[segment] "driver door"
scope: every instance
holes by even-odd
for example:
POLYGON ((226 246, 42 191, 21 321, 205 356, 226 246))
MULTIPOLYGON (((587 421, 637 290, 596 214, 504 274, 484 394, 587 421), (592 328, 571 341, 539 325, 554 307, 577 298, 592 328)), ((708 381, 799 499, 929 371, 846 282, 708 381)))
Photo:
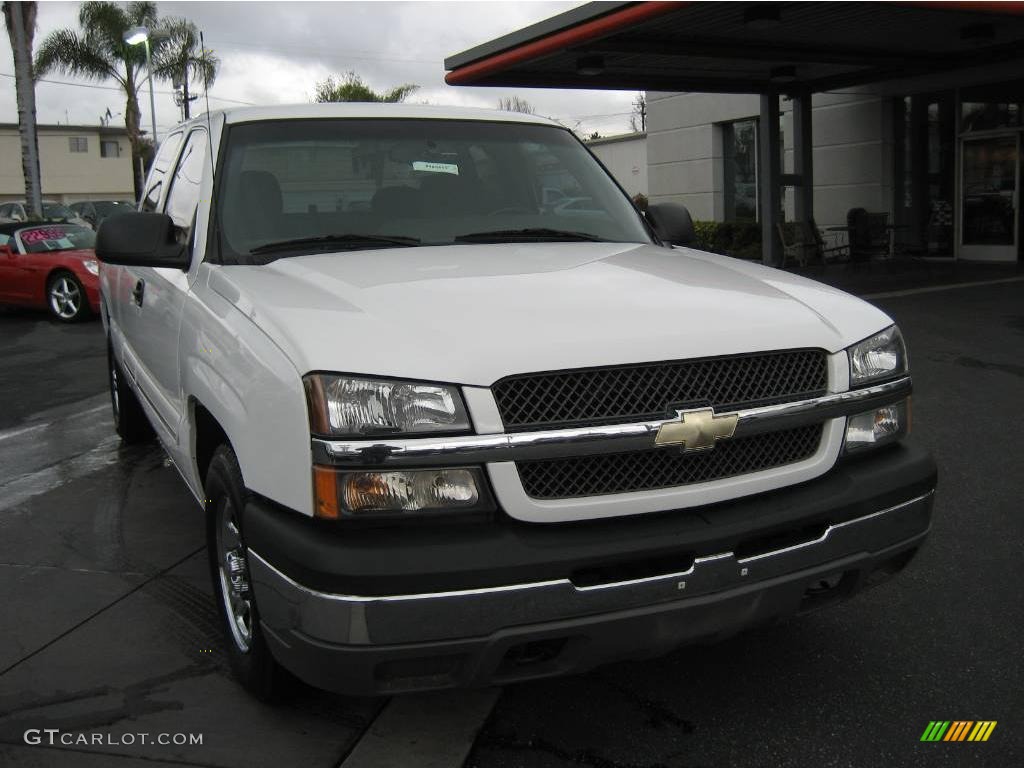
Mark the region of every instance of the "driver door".
MULTIPOLYGON (((168 444, 176 444, 179 424, 184 410, 180 387, 178 338, 184 302, 188 289, 188 274, 180 269, 141 267, 124 267, 131 301, 123 315, 125 330, 137 363, 136 378, 143 396, 156 413, 168 444)), ((206 129, 196 128, 188 136, 173 171, 163 182, 168 187, 163 206, 164 212, 174 221, 176 238, 192 247, 191 235, 199 199, 200 184, 208 153, 208 141, 206 129)))

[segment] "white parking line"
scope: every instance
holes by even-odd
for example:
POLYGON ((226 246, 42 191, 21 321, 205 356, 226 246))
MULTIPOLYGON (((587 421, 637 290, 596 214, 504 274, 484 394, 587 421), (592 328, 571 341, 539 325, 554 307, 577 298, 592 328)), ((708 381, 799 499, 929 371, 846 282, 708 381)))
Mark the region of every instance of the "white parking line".
POLYGON ((958 289, 1019 282, 1024 282, 1024 277, 1012 277, 1007 278, 929 286, 909 289, 860 295, 865 299, 876 299, 893 298, 958 289))
POLYGON ((477 735, 490 713, 500 693, 500 689, 472 689, 407 695, 394 698, 385 707, 339 768, 458 768, 462 766, 471 749, 477 735))

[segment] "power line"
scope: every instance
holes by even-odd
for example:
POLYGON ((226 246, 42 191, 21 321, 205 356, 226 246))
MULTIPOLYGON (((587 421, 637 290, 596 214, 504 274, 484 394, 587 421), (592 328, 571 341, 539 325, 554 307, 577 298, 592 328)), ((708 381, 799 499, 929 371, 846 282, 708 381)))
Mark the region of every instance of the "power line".
MULTIPOLYGON (((34 82, 41 83, 95 89, 120 92, 123 93, 123 89, 119 87, 85 83, 80 83, 37 78, 34 82)), ((251 106, 256 106, 255 103, 215 96, 211 95, 209 99, 251 106)), ((154 90, 155 93, 163 95, 174 95, 174 91, 170 91, 154 90)), ((14 79, 15 76, 11 74, 0 72, 0 76, 14 79)))
POLYGON ((413 63, 440 64, 443 60, 443 56, 431 59, 423 59, 381 56, 365 51, 359 51, 338 48, 334 49, 312 48, 304 46, 286 46, 278 45, 270 46, 262 44, 249 43, 227 40, 218 43, 217 48, 252 49, 257 51, 280 52, 284 53, 291 52, 313 53, 350 58, 358 60, 404 62, 413 63))

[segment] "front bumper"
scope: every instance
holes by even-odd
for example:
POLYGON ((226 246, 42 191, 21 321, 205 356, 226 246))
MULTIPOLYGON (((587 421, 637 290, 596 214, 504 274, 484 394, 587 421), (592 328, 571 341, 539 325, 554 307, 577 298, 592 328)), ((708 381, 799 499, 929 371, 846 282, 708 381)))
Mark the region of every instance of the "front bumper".
POLYGON ((935 475, 934 465, 928 455, 904 445, 842 464, 821 479, 773 493, 698 509, 601 523, 542 526, 510 522, 443 529, 383 529, 340 536, 256 501, 247 507, 244 523, 255 595, 273 654, 288 668, 313 685, 349 693, 376 693, 504 682, 584 670, 604 661, 662 653, 684 642, 725 635, 754 624, 849 595, 906 564, 929 530, 935 475), (824 579, 832 586, 824 590, 810 588, 824 579))

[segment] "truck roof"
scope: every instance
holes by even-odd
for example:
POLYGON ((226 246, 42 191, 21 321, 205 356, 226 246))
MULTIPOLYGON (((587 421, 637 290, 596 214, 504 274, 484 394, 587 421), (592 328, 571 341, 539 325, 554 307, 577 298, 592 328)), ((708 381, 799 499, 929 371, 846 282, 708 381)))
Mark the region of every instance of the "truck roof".
MULTIPOLYGON (((378 118, 454 120, 479 120, 552 125, 559 126, 557 122, 548 118, 504 110, 425 105, 350 102, 346 103, 316 103, 262 106, 258 107, 234 107, 211 111, 211 115, 222 114, 228 124, 269 120, 333 118, 378 118)), ((206 121, 205 113, 192 122, 206 121)))

